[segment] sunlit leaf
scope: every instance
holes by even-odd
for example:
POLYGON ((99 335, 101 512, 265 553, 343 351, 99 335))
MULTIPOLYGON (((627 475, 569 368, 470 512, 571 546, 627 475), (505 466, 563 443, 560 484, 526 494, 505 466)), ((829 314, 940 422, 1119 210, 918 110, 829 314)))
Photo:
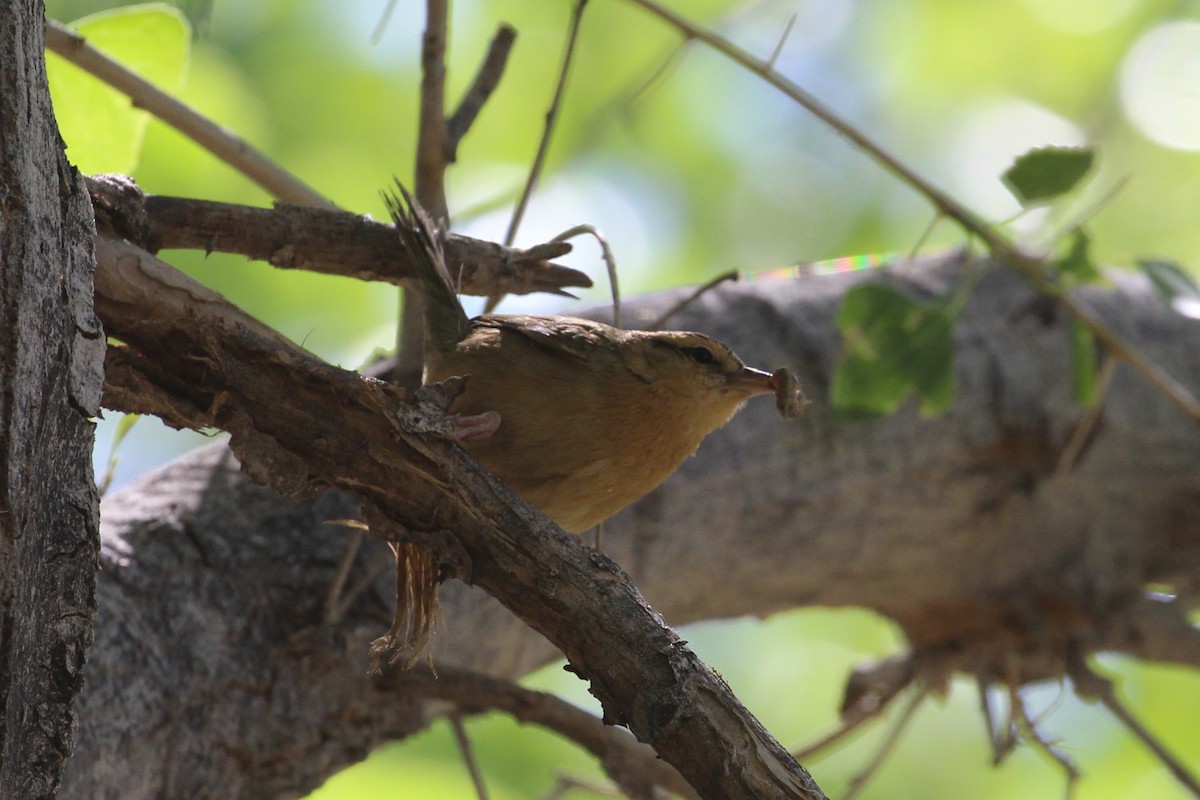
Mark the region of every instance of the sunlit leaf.
POLYGON ((1192 277, 1174 262, 1162 260, 1139 260, 1137 265, 1151 281, 1164 303, 1182 315, 1200 320, 1200 288, 1192 277))
MULTIPOLYGON (((148 113, 134 108, 129 97, 54 54, 47 51, 47 72, 55 113, 70 161, 84 173, 113 172, 129 173, 136 167, 146 125, 149 119, 148 113)), ((157 3, 116 9, 83 18, 70 25, 92 46, 166 92, 177 95, 182 86, 189 58, 190 29, 186 18, 174 7, 157 3)))
POLYGON ((1054 261, 1053 266, 1062 279, 1063 285, 1067 288, 1072 288, 1079 285, 1100 282, 1104 276, 1090 258, 1090 237, 1081 229, 1077 229, 1072 234, 1070 248, 1067 254, 1063 257, 1054 261))
POLYGON ((838 325, 844 340, 842 356, 834 376, 831 398, 835 411, 847 418, 875 417, 893 413, 909 395, 915 393, 921 398, 921 411, 927 414, 936 414, 948 408, 954 399, 953 329, 955 314, 944 304, 919 302, 893 289, 877 284, 867 284, 847 292, 838 316, 838 325))
POLYGON ((1095 155, 1093 150, 1080 148, 1047 147, 1032 150, 1017 158, 1013 165, 1002 176, 1003 182, 1022 204, 1027 206, 1052 199, 1071 191, 1093 166, 1095 155))
POLYGON ((105 495, 112 484, 119 461, 118 450, 123 440, 142 417, 137 414, 123 414, 114 432, 109 454, 104 472, 97 482, 98 491, 101 496, 105 495))

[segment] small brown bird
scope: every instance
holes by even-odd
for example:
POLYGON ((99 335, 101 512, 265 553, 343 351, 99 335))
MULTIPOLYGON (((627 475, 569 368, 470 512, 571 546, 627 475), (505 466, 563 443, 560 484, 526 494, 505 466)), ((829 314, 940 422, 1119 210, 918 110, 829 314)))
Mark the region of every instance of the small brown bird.
POLYGON ((730 419, 751 396, 776 393, 785 414, 804 406, 793 378, 747 367, 728 347, 701 333, 624 330, 584 319, 557 316, 489 315, 468 319, 454 291, 443 259, 439 234, 401 186, 404 199, 385 195, 385 201, 419 276, 426 312, 425 383, 467 375, 466 388, 449 409, 462 418, 463 446, 487 468, 568 532, 583 532, 656 488, 696 451, 703 439, 730 419))

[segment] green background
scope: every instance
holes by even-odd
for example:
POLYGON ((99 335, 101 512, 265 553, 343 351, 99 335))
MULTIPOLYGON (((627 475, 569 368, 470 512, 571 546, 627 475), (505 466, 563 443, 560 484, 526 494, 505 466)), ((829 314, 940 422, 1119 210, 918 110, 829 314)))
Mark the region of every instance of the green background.
MULTIPOLYGON (((736 3, 693 0, 673 6, 766 58, 794 12, 797 20, 776 65, 922 174, 992 220, 1007 220, 1020 208, 998 179, 1017 154, 1044 144, 1095 146, 1099 166, 1074 200, 1017 219, 1011 230, 1037 246, 1049 246, 1065 224, 1091 213, 1092 257, 1119 267, 1148 256, 1200 265, 1200 141, 1188 140, 1188 128, 1200 131, 1200 47, 1164 47, 1161 42, 1197 43, 1188 4, 1126 0, 826 0, 736 3)), ((624 295, 702 281, 732 268, 752 272, 866 252, 908 252, 934 216, 922 199, 760 80, 698 44, 679 51, 679 35, 626 0, 591 0, 549 162, 516 243, 528 246, 584 221, 603 229, 615 251, 624 295)), ((131 47, 145 70, 202 112, 237 132, 345 209, 385 217, 378 193, 395 176, 411 183, 422 2, 399 2, 379 44, 369 41, 385 2, 277 1, 185 5, 197 29, 184 75, 181 28, 150 26, 131 47)), ((537 144, 564 42, 570 3, 462 0, 453 6, 448 99, 455 104, 500 20, 520 32, 508 70, 448 174, 449 202, 457 231, 499 240, 537 144)), ((804 610, 761 621, 716 622, 691 627, 683 633, 783 743, 798 746, 833 726, 844 679, 856 664, 903 648, 887 622, 854 610, 804 610)), ((323 357, 353 367, 393 341, 397 307, 396 289, 274 269, 236 257, 177 251, 165 257, 323 357)), ((973 686, 956 680, 947 700, 927 702, 863 798, 1060 797, 1063 774, 1042 756, 1023 748, 994 770, 973 686)), ((259 204, 270 199, 236 172, 156 120, 134 127, 105 143, 96 117, 68 120, 59 64, 55 90, 70 155, 86 172, 130 171, 148 192, 259 204)), ((1101 708, 1081 703, 1066 686, 1046 685, 1025 690, 1032 711, 1085 772, 1076 798, 1186 797, 1162 767, 1101 708)), ((423 735, 385 748, 312 795, 321 800, 475 797, 445 723, 423 735)), ((493 798, 539 797, 563 774, 599 781, 592 759, 566 743, 498 717, 467 722, 493 798)), ((1101 657, 1098 668, 1117 677, 1121 694, 1178 757, 1200 769, 1200 678, 1186 670, 1101 657)), ((142 421, 118 449, 117 485, 204 439, 142 421)), ((886 736, 886 722, 809 765, 826 791, 837 797, 886 736)), ((582 239, 565 262, 589 272, 599 285, 583 302, 604 301, 603 267, 594 244, 582 239)), ((588 704, 582 685, 554 665, 527 680, 588 704)), ((48 15, 65 22, 110 7, 111 3, 49 2, 48 15)), ((558 299, 511 298, 500 310, 570 310, 558 299)), ((925 249, 963 244, 958 230, 944 221, 935 227, 925 249)), ((106 470, 116 423, 101 425, 98 470, 106 470)))

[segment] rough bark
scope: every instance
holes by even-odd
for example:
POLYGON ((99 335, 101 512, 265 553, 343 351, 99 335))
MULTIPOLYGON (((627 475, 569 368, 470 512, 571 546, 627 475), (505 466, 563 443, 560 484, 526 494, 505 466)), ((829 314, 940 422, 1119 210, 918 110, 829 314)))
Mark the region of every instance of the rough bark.
POLYGON ((92 475, 93 415, 98 412, 104 340, 92 307, 92 215, 84 183, 65 159, 50 104, 42 53, 42 3, 0 1, 0 738, 0 798, 53 798, 76 731, 72 705, 82 685, 84 657, 93 635, 95 575, 98 543, 98 500, 92 475))
POLYGON ((216 294, 141 250, 106 238, 97 243, 96 305, 110 333, 122 341, 107 358, 104 404, 125 410, 158 413, 174 423, 227 430, 243 469, 264 485, 292 495, 326 485, 341 488, 359 500, 374 535, 394 541, 415 543, 430 553, 439 574, 477 584, 562 650, 605 708, 605 718, 626 726, 681 772, 704 798, 824 798, 809 776, 645 602, 625 574, 610 560, 561 531, 445 439, 452 427, 444 412, 456 378, 409 397, 396 388, 323 363, 229 305, 216 294))
MULTIPOLYGON (((605 551, 629 571, 648 600, 673 624, 811 605, 868 607, 899 621, 917 649, 945 654, 934 666, 1021 681, 1060 673, 1070 652, 1105 650, 1199 666, 1200 643, 1177 605, 1144 600, 1146 582, 1166 583, 1186 591, 1200 576, 1196 500, 1200 487, 1200 431, 1125 368, 1118 370, 1100 424, 1074 468, 1057 466, 1081 414, 1069 391, 1067 323, 1053 306, 1001 269, 978 285, 956 332, 959 397, 949 414, 928 420, 909 410, 879 422, 836 426, 822 403, 839 345, 833 322, 840 295, 854 282, 879 278, 925 298, 952 292, 965 266, 954 257, 876 276, 856 275, 730 287, 709 295, 674 323, 714 334, 758 366, 793 365, 817 404, 799 422, 783 423, 764 400, 713 436, 671 481, 606 527, 605 551)), ((301 793, 380 742, 420 728, 434 709, 411 691, 365 680, 367 642, 387 627, 392 581, 381 573, 336 626, 322 626, 321 609, 347 534, 324 521, 353 515, 357 504, 331 492, 311 503, 283 500, 249 482, 226 451, 216 446, 189 457, 105 500, 101 619, 81 714, 80 752, 67 769, 72 795, 103 797, 193 796, 280 797, 301 793)), ((453 582, 443 588, 445 625, 434 643, 436 664, 516 677, 556 656, 555 650, 480 590, 453 582)), ((1143 281, 1120 277, 1114 289, 1088 291, 1086 300, 1110 325, 1195 392, 1200 386, 1200 326, 1165 309, 1143 281)), ((669 294, 625 309, 635 320, 671 305, 669 294)), ((352 582, 380 561, 378 547, 360 553, 352 582)))

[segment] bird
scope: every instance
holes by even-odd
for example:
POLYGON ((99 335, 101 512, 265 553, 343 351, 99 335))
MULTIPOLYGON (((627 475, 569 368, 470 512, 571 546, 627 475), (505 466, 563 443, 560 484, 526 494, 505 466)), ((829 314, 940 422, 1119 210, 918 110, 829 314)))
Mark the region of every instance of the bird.
POLYGON ((563 529, 576 534, 588 530, 645 495, 665 481, 711 432, 723 426, 754 396, 776 394, 782 411, 803 409, 798 387, 786 369, 771 373, 747 366, 727 345, 698 332, 628 330, 577 317, 490 314, 468 319, 453 287, 441 248, 442 233, 398 181, 398 193, 384 193, 385 203, 412 262, 425 310, 425 384, 466 375, 465 388, 448 409, 461 423, 459 441, 475 459, 563 529))

